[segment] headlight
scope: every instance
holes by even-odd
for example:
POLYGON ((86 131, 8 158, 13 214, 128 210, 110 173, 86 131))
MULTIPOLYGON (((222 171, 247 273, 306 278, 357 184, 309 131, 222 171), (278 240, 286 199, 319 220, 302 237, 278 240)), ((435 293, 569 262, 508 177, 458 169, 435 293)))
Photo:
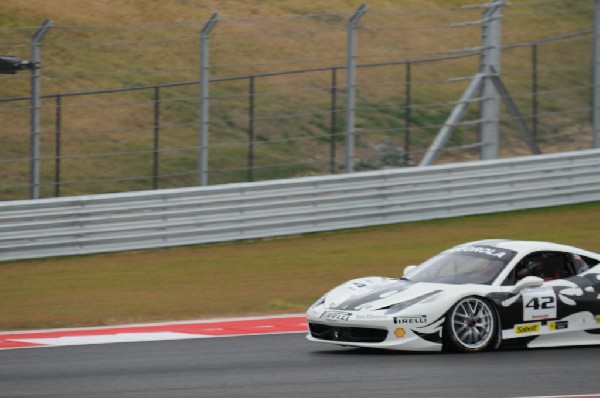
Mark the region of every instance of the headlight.
POLYGON ((379 309, 386 309, 385 314, 392 314, 397 313, 415 304, 432 297, 436 295, 442 291, 440 290, 436 290, 431 292, 400 303, 385 307, 379 309))
POLYGON ((310 307, 311 309, 323 304, 324 304, 327 293, 320 298, 310 307))

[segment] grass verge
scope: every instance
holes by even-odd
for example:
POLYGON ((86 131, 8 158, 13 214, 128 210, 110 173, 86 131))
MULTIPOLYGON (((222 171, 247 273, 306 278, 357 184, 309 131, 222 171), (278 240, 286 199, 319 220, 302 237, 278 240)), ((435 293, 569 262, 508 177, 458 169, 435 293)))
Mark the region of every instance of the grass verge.
POLYGON ((104 325, 226 316, 301 312, 324 292, 347 279, 370 275, 400 276, 405 265, 419 263, 442 249, 465 241, 497 237, 534 240, 546 240, 575 245, 594 251, 600 250, 598 227, 600 223, 600 202, 579 205, 420 222, 265 240, 124 253, 0 263, 0 330, 104 325))

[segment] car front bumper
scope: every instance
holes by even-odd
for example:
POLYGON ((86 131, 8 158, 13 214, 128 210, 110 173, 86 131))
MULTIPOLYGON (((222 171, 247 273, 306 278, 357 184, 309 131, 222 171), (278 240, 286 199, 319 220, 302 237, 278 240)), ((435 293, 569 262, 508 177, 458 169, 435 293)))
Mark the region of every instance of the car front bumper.
POLYGON ((442 350, 442 344, 423 338, 428 334, 418 331, 418 325, 410 324, 398 324, 394 317, 372 313, 321 311, 312 309, 307 312, 307 319, 309 330, 307 337, 309 341, 353 347, 374 348, 411 351, 430 351, 434 352, 442 350))

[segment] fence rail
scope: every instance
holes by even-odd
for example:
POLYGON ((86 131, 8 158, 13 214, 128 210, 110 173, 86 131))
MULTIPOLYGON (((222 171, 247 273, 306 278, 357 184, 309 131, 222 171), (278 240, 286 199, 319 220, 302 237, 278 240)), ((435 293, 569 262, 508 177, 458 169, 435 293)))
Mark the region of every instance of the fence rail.
POLYGON ((467 163, 461 163, 418 168, 385 170, 350 174, 214 186, 34 200, 0 202, 0 260, 9 260, 144 249, 269 237, 440 218, 551 206, 600 200, 600 150, 584 151, 467 163))

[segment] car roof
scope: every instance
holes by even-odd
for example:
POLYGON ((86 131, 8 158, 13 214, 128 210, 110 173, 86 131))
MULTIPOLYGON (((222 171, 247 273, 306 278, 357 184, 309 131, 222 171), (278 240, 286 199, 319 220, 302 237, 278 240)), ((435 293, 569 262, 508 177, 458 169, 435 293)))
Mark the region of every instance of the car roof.
POLYGON ((514 240, 506 239, 484 239, 486 240, 474 241, 459 245, 457 246, 470 245, 483 245, 500 248, 513 250, 519 253, 528 253, 538 251, 554 251, 567 252, 600 259, 600 254, 586 250, 573 246, 555 243, 552 242, 538 241, 514 240))

